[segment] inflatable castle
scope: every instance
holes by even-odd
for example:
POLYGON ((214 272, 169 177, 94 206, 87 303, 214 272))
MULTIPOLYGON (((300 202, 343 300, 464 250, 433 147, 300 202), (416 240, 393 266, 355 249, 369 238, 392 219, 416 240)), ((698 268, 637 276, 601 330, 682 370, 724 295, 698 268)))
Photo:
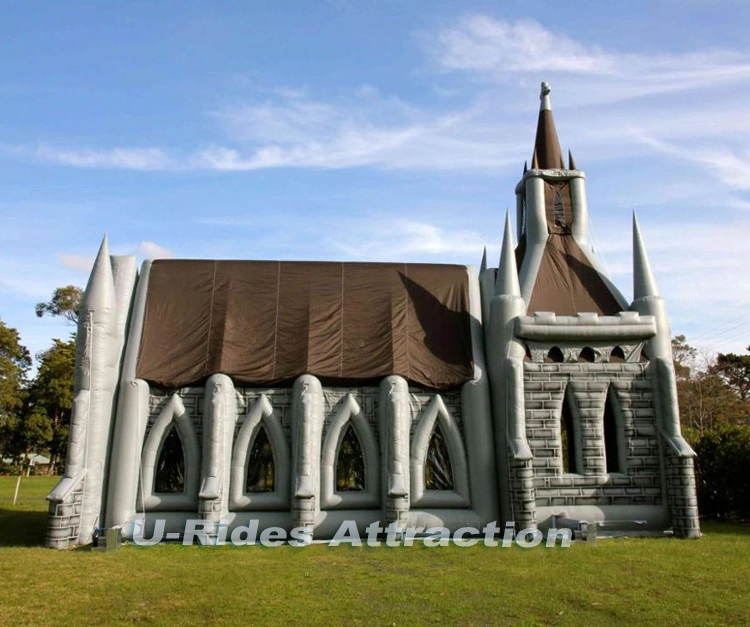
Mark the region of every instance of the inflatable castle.
POLYGON ((179 537, 188 520, 200 519, 234 527, 256 520, 259 527, 303 528, 317 539, 331 538, 344 520, 362 529, 374 522, 398 527, 482 527, 494 521, 539 530, 591 523, 619 532, 666 532, 689 538, 700 536, 691 449, 681 435, 667 311, 653 275, 637 221, 633 221, 633 299, 629 302, 610 281, 590 242, 585 176, 570 156, 565 166, 551 110, 548 84, 543 83, 534 154, 516 187, 516 234, 507 215, 498 268, 488 267, 485 256, 478 274, 470 267, 442 264, 209 260, 146 260, 138 272, 135 257, 109 256, 106 237, 94 265, 80 311, 74 401, 65 474, 49 496, 48 547, 88 545, 97 529, 119 527, 125 540, 162 520, 169 537, 179 537))

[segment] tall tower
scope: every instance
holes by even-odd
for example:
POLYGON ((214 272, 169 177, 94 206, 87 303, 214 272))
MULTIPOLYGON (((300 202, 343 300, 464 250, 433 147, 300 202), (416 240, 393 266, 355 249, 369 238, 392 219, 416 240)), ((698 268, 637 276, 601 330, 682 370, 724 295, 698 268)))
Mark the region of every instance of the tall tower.
POLYGON ((694 454, 680 434, 669 325, 663 300, 658 294, 637 223, 634 227, 634 301, 630 305, 611 281, 589 242, 589 223, 584 172, 578 170, 570 152, 566 169, 551 109, 549 84, 542 82, 540 111, 530 169, 526 167, 516 188, 518 245, 514 255, 509 219, 506 223, 499 268, 487 268, 480 274, 488 367, 490 376, 502 516, 523 527, 597 522, 607 528, 662 531, 671 527, 676 535, 693 538, 699 535, 692 461, 694 454))

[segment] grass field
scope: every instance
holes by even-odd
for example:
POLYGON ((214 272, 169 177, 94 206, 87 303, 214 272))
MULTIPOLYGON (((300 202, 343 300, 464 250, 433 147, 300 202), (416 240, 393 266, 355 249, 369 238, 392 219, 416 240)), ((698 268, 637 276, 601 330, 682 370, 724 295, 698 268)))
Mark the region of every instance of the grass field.
POLYGON ((109 555, 85 550, 55 551, 43 548, 46 503, 42 500, 56 480, 42 477, 23 478, 19 503, 11 506, 15 477, 0 477, 0 625, 135 624, 160 625, 227 624, 359 625, 484 624, 557 625, 745 625, 750 623, 750 528, 708 522, 699 541, 653 538, 601 540, 594 546, 575 542, 569 549, 458 547, 367 548, 314 546, 303 548, 223 547, 211 548, 164 545, 148 548, 129 546, 109 555))

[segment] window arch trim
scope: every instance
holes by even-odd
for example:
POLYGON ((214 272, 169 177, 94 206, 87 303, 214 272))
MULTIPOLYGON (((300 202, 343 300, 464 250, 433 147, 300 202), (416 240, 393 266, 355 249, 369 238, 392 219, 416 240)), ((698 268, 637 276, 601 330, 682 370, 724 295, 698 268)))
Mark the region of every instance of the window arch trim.
POLYGON ((198 487, 200 471, 200 449, 198 439, 191 419, 181 399, 177 394, 173 394, 161 411, 146 440, 142 457, 142 478, 141 489, 143 497, 143 505, 146 511, 192 511, 197 509, 198 499, 198 487), (173 425, 182 443, 185 466, 184 492, 164 494, 154 492, 155 472, 164 441, 173 425))
POLYGON ((291 461, 289 447, 280 420, 267 396, 263 393, 249 409, 245 416, 234 443, 230 475, 230 493, 229 504, 231 510, 246 511, 262 509, 285 510, 290 507, 290 477, 291 461), (247 471, 252 447, 262 426, 265 430, 271 446, 274 462, 274 491, 266 493, 245 493, 247 471))
POLYGON ((420 418, 412 440, 411 459, 412 505, 423 507, 463 508, 470 506, 467 458, 459 426, 446 407, 440 394, 435 394, 420 418), (453 473, 454 490, 425 490, 425 465, 431 439, 435 426, 439 425, 448 448, 453 473))
POLYGON ((380 508, 380 476, 378 444, 373 430, 353 396, 350 392, 343 400, 331 423, 324 440, 321 455, 321 504, 323 508, 333 509, 338 508, 380 508), (350 423, 361 446, 365 465, 365 487, 364 491, 339 492, 335 491, 336 479, 336 464, 339 450, 350 423))

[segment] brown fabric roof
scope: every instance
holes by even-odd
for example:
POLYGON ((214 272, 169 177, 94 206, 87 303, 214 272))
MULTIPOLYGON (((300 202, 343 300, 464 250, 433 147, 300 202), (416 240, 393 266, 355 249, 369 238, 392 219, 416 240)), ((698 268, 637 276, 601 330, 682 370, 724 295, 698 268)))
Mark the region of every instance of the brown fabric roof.
POLYGON ((563 159, 552 111, 547 109, 542 109, 539 114, 533 159, 532 160, 532 167, 542 169, 547 169, 564 168, 563 159))
POLYGON ((225 373, 242 385, 268 385, 288 382, 305 372, 335 383, 374 380, 393 374, 433 389, 459 386, 473 377, 467 271, 463 266, 424 264, 170 260, 157 260, 152 265, 136 376, 159 385, 172 388, 200 382, 214 373, 225 373))
POLYGON ((539 311, 553 312, 559 315, 574 315, 580 312, 593 312, 603 315, 613 315, 622 309, 619 303, 596 270, 592 267, 573 237, 567 234, 551 234, 548 238, 527 311, 531 313, 539 311))

